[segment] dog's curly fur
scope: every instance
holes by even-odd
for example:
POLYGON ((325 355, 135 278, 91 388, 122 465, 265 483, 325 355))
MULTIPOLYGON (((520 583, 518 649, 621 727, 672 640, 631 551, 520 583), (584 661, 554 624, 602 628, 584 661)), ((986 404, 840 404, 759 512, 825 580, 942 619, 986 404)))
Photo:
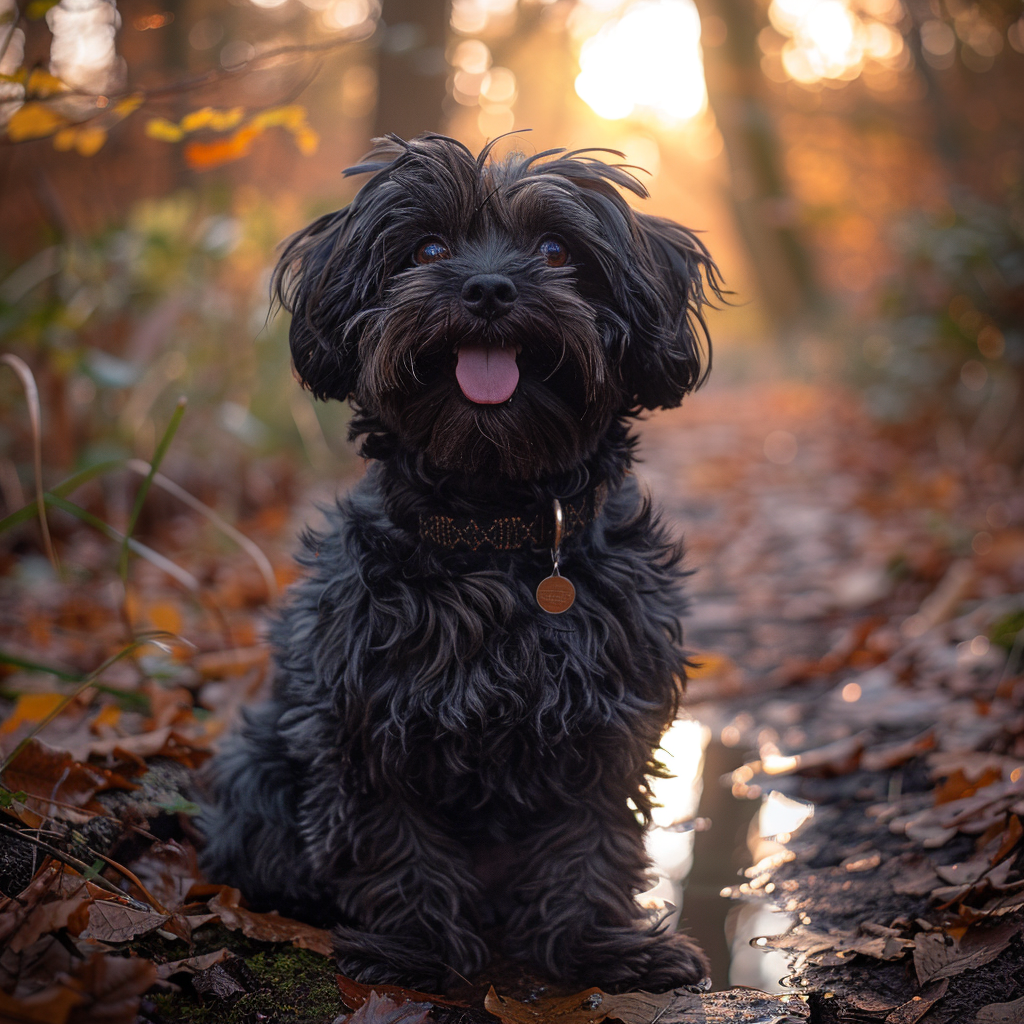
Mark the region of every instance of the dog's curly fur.
POLYGON ((237 885, 253 905, 333 927, 341 971, 367 982, 398 982, 431 989, 481 969, 489 955, 481 931, 498 928, 507 952, 567 982, 664 989, 700 980, 707 963, 690 939, 665 933, 632 899, 647 886, 644 835, 652 804, 648 780, 662 772, 654 753, 674 713, 685 666, 681 629, 681 553, 628 473, 635 445, 628 423, 644 409, 676 406, 706 373, 705 287, 719 293, 715 266, 695 235, 669 221, 633 212, 618 190, 646 195, 634 176, 583 151, 490 161, 439 135, 405 142, 390 136, 353 173, 372 173, 349 207, 319 219, 288 242, 276 278, 277 295, 292 313, 291 348, 300 379, 319 398, 350 399, 356 411, 351 430, 373 462, 362 482, 328 514, 327 529, 304 537, 307 576, 294 590, 271 635, 278 665, 273 697, 247 715, 244 728, 213 764, 203 863, 210 878, 237 885), (489 516, 550 514, 553 498, 569 501, 601 483, 609 493, 598 519, 565 542, 561 562, 578 595, 571 609, 555 617, 537 607, 533 589, 552 570, 549 550, 465 551, 440 549, 419 538, 419 515, 489 516), (520 381, 510 401, 492 406, 469 401, 455 380, 455 350, 467 343, 517 346, 520 381), (513 281, 515 298, 498 313, 467 303, 462 286, 479 273, 513 281), (413 256, 425 238, 440 240, 448 257, 420 265, 413 256), (551 266, 537 246, 547 237, 568 249, 567 265, 551 266))

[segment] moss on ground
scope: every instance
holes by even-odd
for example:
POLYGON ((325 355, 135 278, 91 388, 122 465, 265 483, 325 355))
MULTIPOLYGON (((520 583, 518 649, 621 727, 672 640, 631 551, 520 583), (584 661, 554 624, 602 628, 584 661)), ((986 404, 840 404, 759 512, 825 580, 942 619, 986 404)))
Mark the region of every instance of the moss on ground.
POLYGON ((206 996, 201 999, 186 986, 179 992, 158 994, 153 999, 156 1011, 153 1020, 179 1024, 329 1024, 340 1014, 346 1012, 337 986, 333 961, 318 954, 285 945, 264 947, 257 953, 240 953, 256 980, 255 987, 234 1000, 226 1001, 206 996))

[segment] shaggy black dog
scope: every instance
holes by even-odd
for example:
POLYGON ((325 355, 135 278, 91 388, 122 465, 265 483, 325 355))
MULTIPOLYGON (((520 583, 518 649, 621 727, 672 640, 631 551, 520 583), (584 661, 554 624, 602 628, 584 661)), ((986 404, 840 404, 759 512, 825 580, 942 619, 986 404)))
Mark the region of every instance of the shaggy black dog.
POLYGON ((618 189, 647 194, 627 171, 582 152, 555 151, 488 162, 447 137, 427 136, 407 143, 391 136, 349 174, 372 174, 348 208, 322 217, 289 241, 277 270, 276 295, 292 313, 291 346, 297 374, 316 398, 350 399, 356 411, 351 430, 372 462, 363 481, 330 513, 327 531, 304 537, 307 572, 273 630, 277 669, 272 699, 247 715, 245 728, 213 765, 214 798, 203 814, 208 876, 238 886, 253 905, 333 927, 342 972, 368 982, 397 982, 431 990, 480 969, 489 955, 481 931, 494 928, 509 953, 566 982, 664 989, 701 980, 707 963, 689 939, 669 935, 636 904, 634 894, 648 887, 644 841, 660 738, 674 714, 686 664, 681 642, 680 547, 669 538, 629 472, 635 443, 627 424, 644 409, 675 406, 704 378, 704 289, 718 290, 716 270, 701 242, 677 224, 631 211, 618 189), (554 591, 537 595, 538 583, 553 575, 554 591))

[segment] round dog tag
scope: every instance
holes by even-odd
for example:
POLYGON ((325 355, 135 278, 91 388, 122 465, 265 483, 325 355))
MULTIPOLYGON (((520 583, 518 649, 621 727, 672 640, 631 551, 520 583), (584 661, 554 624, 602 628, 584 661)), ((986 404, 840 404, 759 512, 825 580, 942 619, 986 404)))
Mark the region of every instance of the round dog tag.
POLYGON ((573 605, 575 598, 575 589, 570 581, 559 575, 552 575, 541 581, 536 590, 536 600, 541 609, 551 614, 561 614, 567 610, 573 605))

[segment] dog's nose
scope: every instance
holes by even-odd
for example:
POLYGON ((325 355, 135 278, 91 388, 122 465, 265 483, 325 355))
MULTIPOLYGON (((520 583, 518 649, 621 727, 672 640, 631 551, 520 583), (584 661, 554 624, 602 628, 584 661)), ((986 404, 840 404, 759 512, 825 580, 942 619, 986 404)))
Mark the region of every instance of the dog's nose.
POLYGON ((479 274, 467 279, 463 285, 461 293, 462 300, 468 309, 476 315, 488 319, 493 319, 507 314, 515 303, 518 293, 514 282, 508 277, 498 274, 479 274))

